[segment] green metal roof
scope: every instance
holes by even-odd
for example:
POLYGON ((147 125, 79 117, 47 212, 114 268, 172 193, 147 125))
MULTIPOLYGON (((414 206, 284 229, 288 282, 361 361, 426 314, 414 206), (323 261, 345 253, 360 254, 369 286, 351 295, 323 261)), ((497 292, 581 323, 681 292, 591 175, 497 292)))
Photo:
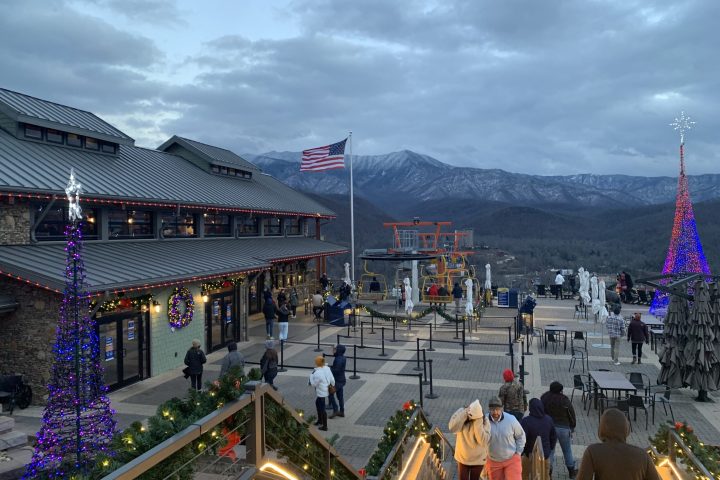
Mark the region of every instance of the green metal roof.
POLYGON ((14 120, 20 122, 28 123, 40 126, 52 128, 90 136, 126 145, 135 144, 133 139, 92 113, 40 99, 9 90, 0 88, 0 108, 14 120))
MULTIPOLYGON (((348 251, 345 247, 305 237, 262 237, 242 239, 196 239, 140 241, 88 242, 84 244, 83 256, 86 274, 85 285, 89 293, 140 288, 163 284, 194 281, 254 270, 268 269, 274 262, 286 260, 338 254, 348 251)), ((66 253, 63 241, 30 245, 0 246, 0 273, 42 287, 60 292, 64 290, 66 253)))
POLYGON ((173 136, 156 149, 165 152, 172 144, 176 143, 190 150, 199 155, 211 164, 219 165, 232 168, 238 168, 254 172, 260 169, 255 165, 229 150, 213 146, 178 136, 173 136))
POLYGON ((333 211, 268 175, 255 172, 252 179, 215 175, 178 156, 155 150, 125 145, 121 145, 116 156, 107 155, 42 143, 21 140, 0 129, 0 191, 63 195, 71 167, 83 188, 83 197, 189 206, 251 210, 313 216, 335 216, 333 211))

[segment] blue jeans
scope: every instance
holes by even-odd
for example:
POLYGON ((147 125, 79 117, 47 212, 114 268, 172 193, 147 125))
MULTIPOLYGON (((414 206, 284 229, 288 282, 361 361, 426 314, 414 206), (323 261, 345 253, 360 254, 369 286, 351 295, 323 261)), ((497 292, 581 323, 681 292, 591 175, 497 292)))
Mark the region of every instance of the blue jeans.
MULTIPOLYGON (((569 469, 574 469, 576 465, 572 452, 571 443, 571 432, 570 428, 556 425, 555 427, 559 443, 562 450, 566 466, 569 469)), ((555 450, 552 451, 550 458, 550 463, 554 468, 555 460, 555 450)))
POLYGON ((336 384, 336 393, 332 395, 329 395, 330 404, 334 413, 338 413, 339 412, 344 414, 344 385, 340 385, 336 384), (339 411, 338 408, 338 401, 339 403, 339 411), (337 402, 335 401, 337 396, 337 402))
POLYGON ((268 337, 272 337, 273 335, 273 320, 267 320, 266 318, 266 333, 268 337))

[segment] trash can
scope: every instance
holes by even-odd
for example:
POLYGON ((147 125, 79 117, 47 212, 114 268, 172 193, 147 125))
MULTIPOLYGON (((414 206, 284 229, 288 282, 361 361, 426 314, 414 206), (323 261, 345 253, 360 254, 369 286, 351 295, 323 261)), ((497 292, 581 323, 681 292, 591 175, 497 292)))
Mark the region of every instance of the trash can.
MULTIPOLYGON (((497 288, 497 307, 503 308, 507 308, 511 305, 509 305, 510 290, 507 288, 497 288)), ((516 300, 516 307, 517 305, 517 298, 516 300)))

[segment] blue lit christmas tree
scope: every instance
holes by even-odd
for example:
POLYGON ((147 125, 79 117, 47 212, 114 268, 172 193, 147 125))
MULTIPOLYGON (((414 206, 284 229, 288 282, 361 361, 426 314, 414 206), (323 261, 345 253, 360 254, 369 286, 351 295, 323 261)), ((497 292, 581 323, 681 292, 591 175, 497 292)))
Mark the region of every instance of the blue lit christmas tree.
POLYGON ((104 384, 99 345, 95 322, 89 315, 89 296, 84 288, 85 274, 82 253, 83 241, 82 234, 81 211, 79 204, 80 187, 71 170, 70 181, 66 189, 69 203, 69 223, 65 231, 67 243, 66 248, 65 288, 56 331, 56 342, 53 349, 55 358, 52 366, 48 400, 31 463, 27 465, 24 478, 69 478, 90 469, 97 455, 110 456, 109 445, 115 429, 114 412, 106 395, 107 389, 104 384))
MULTIPOLYGON (((674 221, 669 247, 662 274, 679 274, 702 273, 710 277, 710 270, 698 234, 684 166, 684 134, 695 124, 682 111, 680 116, 670 125, 680 132, 680 172, 676 197, 676 207, 674 221)), ((657 290, 649 311, 653 315, 661 316, 665 315, 669 301, 669 293, 657 290)))

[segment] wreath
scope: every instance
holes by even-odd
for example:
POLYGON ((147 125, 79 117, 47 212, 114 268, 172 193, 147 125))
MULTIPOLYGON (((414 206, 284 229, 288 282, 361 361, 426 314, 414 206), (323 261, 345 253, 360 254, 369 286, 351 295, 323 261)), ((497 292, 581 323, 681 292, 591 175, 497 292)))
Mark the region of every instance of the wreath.
POLYGON ((171 328, 182 328, 188 325, 193 320, 194 306, 194 302, 192 294, 187 287, 181 286, 175 288, 172 295, 168 298, 168 317, 171 328), (181 312, 181 307, 185 308, 181 312))

